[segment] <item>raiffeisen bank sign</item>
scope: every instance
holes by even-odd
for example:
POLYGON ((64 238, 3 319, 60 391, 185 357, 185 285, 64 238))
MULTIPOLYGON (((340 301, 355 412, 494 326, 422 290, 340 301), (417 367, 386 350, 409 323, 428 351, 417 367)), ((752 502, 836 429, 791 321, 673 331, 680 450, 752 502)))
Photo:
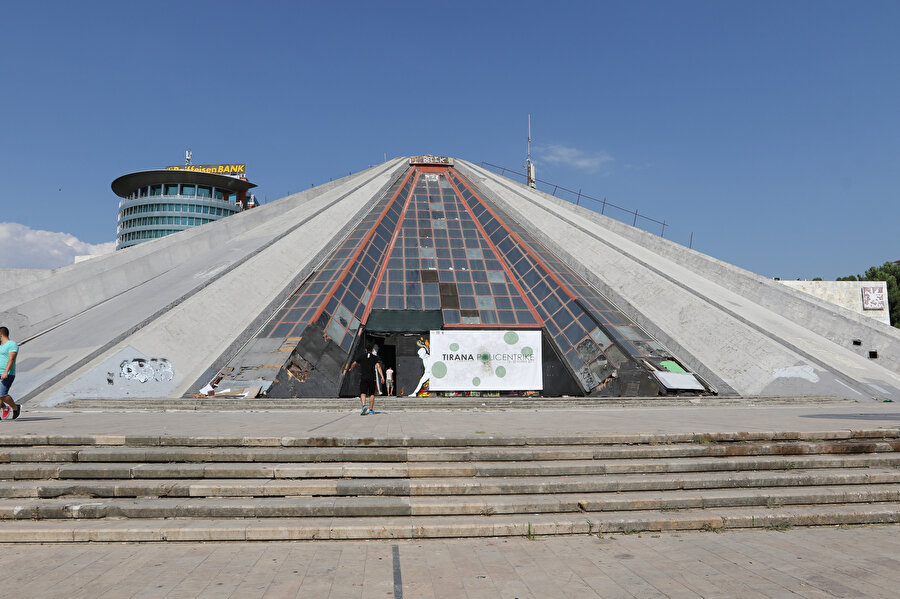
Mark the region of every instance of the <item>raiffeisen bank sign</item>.
POLYGON ((186 165, 168 166, 164 168, 167 170, 172 170, 211 173, 231 175, 242 175, 246 174, 246 164, 220 164, 218 165, 186 165))
POLYGON ((543 386, 542 377, 541 332, 532 330, 512 330, 492 329, 488 330, 435 330, 430 332, 430 365, 431 373, 429 389, 436 391, 489 391, 512 390, 541 390, 543 386))

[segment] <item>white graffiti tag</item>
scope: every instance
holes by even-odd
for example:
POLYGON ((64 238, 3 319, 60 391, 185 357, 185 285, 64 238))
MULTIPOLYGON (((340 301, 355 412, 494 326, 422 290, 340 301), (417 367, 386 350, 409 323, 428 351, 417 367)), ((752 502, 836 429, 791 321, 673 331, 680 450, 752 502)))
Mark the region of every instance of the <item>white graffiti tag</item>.
POLYGON ((172 380, 174 377, 174 370, 170 362, 166 359, 147 359, 139 358, 137 359, 123 361, 120 366, 120 377, 130 380, 135 380, 142 383, 152 380, 163 382, 172 380))

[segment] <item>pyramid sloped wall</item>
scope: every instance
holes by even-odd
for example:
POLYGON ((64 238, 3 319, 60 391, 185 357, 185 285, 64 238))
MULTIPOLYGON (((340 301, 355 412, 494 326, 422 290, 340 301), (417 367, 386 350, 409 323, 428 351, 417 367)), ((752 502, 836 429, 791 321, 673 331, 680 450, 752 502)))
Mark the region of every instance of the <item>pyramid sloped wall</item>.
POLYGON ((699 373, 715 386, 743 395, 837 395, 858 399, 899 397, 900 379, 897 374, 900 337, 897 330, 811 298, 806 298, 772 281, 529 188, 464 161, 457 161, 457 169, 477 183, 482 192, 525 224, 596 288, 610 297, 639 324, 695 366, 699 373), (853 338, 861 338, 880 347, 879 360, 869 360, 851 350, 853 338))
POLYGON ((315 189, 290 196, 243 213, 67 268, 66 272, 16 290, 21 303, 0 312, 0 320, 15 315, 31 324, 14 331, 15 336, 26 330, 30 336, 22 336, 17 387, 19 399, 58 402, 72 397, 179 396, 190 392, 206 372, 217 370, 216 360, 243 343, 246 330, 255 330, 292 289, 315 268, 317 259, 365 209, 370 198, 388 184, 401 161, 395 160, 315 189))

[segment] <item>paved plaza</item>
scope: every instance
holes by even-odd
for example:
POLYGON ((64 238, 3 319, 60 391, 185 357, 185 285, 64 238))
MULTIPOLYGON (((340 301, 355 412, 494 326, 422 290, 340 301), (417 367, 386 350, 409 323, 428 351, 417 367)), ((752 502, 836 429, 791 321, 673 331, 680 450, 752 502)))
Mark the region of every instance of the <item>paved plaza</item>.
POLYGON ((848 597, 896 598, 900 582, 900 527, 893 525, 864 527, 761 530, 560 537, 412 541, 164 544, 0 545, 8 568, 0 592, 3 599, 239 598, 243 599, 324 598, 607 598, 803 598, 848 597))

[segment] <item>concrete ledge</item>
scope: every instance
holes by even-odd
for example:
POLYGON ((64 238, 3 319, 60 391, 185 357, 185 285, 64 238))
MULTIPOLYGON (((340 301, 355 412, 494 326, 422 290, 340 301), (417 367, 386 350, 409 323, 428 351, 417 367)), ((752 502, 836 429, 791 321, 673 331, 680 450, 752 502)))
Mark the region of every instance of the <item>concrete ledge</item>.
POLYGON ((879 484, 900 484, 900 471, 896 468, 823 468, 814 470, 698 472, 671 474, 646 474, 590 475, 566 477, 504 477, 409 479, 155 479, 31 480, 8 481, 0 488, 0 498, 46 498, 85 497, 89 498, 140 497, 295 497, 322 496, 372 497, 389 496, 406 497, 462 495, 558 494, 645 491, 696 490, 716 489, 879 484))
POLYGON ((518 436, 488 435, 444 437, 440 436, 400 437, 254 437, 164 435, 160 436, 128 435, 117 436, 101 435, 0 435, 0 461, 4 461, 3 453, 11 450, 1 448, 51 446, 97 446, 133 448, 150 447, 211 449, 229 447, 252 448, 399 448, 445 448, 516 447, 582 445, 639 445, 743 443, 773 441, 891 441, 900 439, 900 426, 879 429, 801 431, 709 432, 704 433, 616 434, 605 433, 558 436, 518 436))
POLYGON ((630 533, 675 530, 704 530, 711 531, 740 528, 770 528, 779 530, 793 526, 812 526, 852 524, 894 523, 900 521, 900 503, 875 503, 867 505, 838 505, 756 509, 737 511, 725 508, 699 511, 687 510, 677 513, 653 511, 596 514, 573 516, 547 515, 454 517, 390 517, 339 519, 325 518, 279 518, 262 520, 174 519, 45 522, 41 521, 0 521, 0 542, 10 543, 83 542, 240 541, 372 539, 400 539, 502 536, 536 536, 549 535, 630 533))
POLYGON ((480 461, 407 463, 403 462, 256 463, 238 462, 206 463, 165 463, 105 462, 62 464, 35 462, 0 464, 0 479, 10 480, 87 479, 323 479, 333 478, 398 479, 426 479, 456 477, 548 477, 625 474, 763 471, 780 470, 887 468, 900 467, 900 454, 892 452, 879 454, 795 455, 745 455, 730 457, 687 457, 671 456, 642 459, 617 458, 609 459, 566 459, 547 461, 534 460, 491 462, 480 461))
POLYGON ((595 493, 540 495, 413 497, 378 497, 206 498, 202 499, 174 498, 132 499, 128 498, 0 500, 0 520, 57 520, 119 518, 146 519, 177 518, 276 518, 321 517, 337 518, 391 516, 489 516, 497 514, 564 514, 588 516, 596 513, 657 510, 667 512, 702 509, 801 506, 836 504, 868 504, 900 501, 900 484, 843 487, 797 487, 769 489, 762 495, 755 489, 723 489, 712 491, 628 492, 619 494, 595 493))
MULTIPOLYGON (((463 409, 479 410, 556 409, 577 409, 589 407, 687 407, 830 405, 854 405, 853 401, 838 397, 808 396, 702 396, 687 395, 683 396, 669 396, 622 398, 548 397, 454 397, 442 398, 378 397, 377 405, 393 411, 453 411, 463 409)), ((250 410, 286 410, 351 411, 357 408, 358 398, 229 399, 212 397, 208 398, 133 398, 111 399, 73 399, 53 407, 64 409, 89 410, 159 411, 250 410)))

